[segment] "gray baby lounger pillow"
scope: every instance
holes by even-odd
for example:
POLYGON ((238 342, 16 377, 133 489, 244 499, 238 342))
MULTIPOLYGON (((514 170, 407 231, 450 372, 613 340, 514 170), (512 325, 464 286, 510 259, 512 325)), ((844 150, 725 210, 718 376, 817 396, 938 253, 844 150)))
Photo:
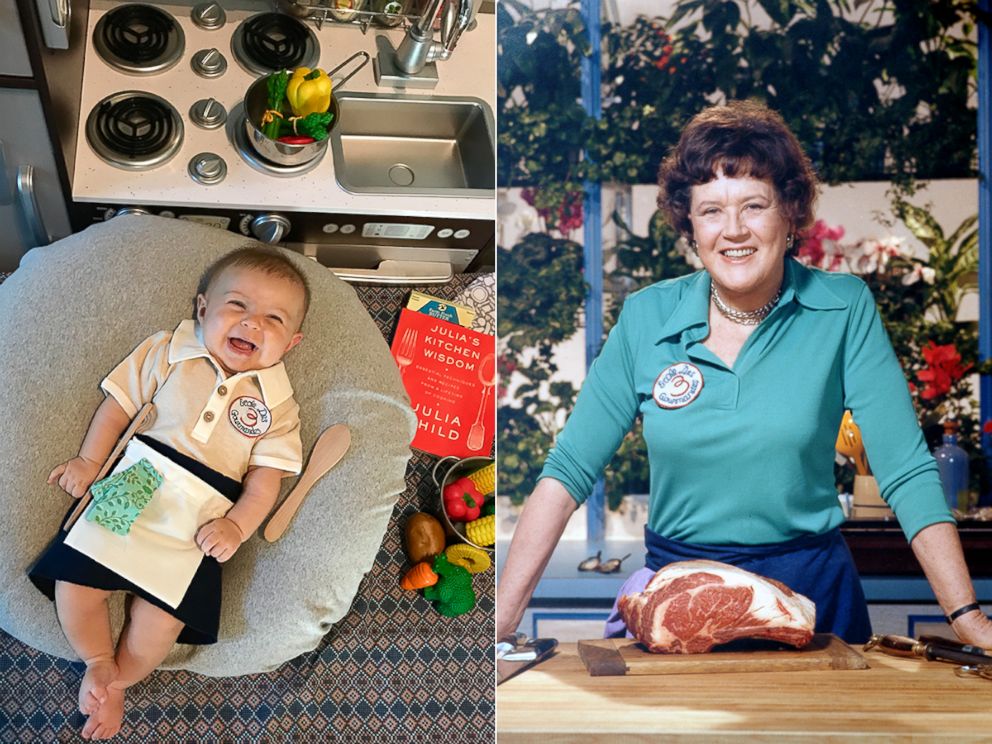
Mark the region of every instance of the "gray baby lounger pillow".
MULTIPOLYGON (((53 536, 73 499, 45 481, 51 468, 76 454, 94 411, 103 397, 98 383, 138 343, 156 330, 173 330, 181 319, 191 317, 197 282, 204 269, 218 257, 251 241, 231 233, 182 220, 143 216, 119 217, 27 254, 18 270, 0 285, 0 457, 0 502, 4 525, 0 548, 0 627, 28 645, 62 658, 76 658, 57 622, 54 605, 32 585, 25 572, 53 536)), ((256 533, 225 566, 219 640, 210 646, 177 645, 162 665, 220 677, 266 671, 317 646, 322 636, 347 613, 363 575, 371 569, 396 499, 402 491, 416 421, 384 339, 351 288, 325 268, 305 258, 291 255, 311 285, 313 299, 303 327, 304 342, 284 358, 300 409, 304 458, 321 431, 336 423, 346 423, 351 429, 352 446, 340 464, 313 488, 282 539, 270 545, 256 533)), ((118 592, 110 604, 115 634, 120 632, 124 606, 118 592)), ((285 478, 283 498, 296 479, 285 478)))

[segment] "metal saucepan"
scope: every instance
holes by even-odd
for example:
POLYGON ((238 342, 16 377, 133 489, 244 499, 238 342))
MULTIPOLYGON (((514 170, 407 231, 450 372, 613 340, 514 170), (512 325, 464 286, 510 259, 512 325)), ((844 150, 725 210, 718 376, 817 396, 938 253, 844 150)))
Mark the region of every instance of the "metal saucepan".
MULTIPOLYGON (((270 138, 263 133, 261 126, 263 116, 268 107, 268 80, 271 75, 264 75, 256 80, 247 90, 244 100, 245 124, 250 142, 259 155, 276 164, 290 166, 301 165, 323 155, 328 143, 328 138, 304 144, 290 144, 270 138)), ((327 73, 331 77, 355 59, 364 59, 352 72, 333 84, 335 90, 341 87, 370 61, 370 56, 365 50, 356 53, 327 73)), ((334 116, 330 126, 332 128, 338 125, 339 111, 336 99, 332 92, 329 110, 334 116)))
MULTIPOLYGON (((443 458, 436 463, 432 473, 432 478, 439 491, 440 511, 443 517, 446 534, 468 544, 486 551, 492 554, 495 546, 487 546, 479 545, 468 538, 465 532, 464 524, 451 521, 444 506, 444 500, 443 495, 445 487, 456 481, 460 478, 471 474, 494 462, 492 458, 484 457, 471 457, 460 460, 452 455, 443 458), (438 470, 447 463, 451 463, 449 468, 442 480, 438 481, 438 470)), ((495 494, 491 494, 489 498, 495 498, 495 494)))

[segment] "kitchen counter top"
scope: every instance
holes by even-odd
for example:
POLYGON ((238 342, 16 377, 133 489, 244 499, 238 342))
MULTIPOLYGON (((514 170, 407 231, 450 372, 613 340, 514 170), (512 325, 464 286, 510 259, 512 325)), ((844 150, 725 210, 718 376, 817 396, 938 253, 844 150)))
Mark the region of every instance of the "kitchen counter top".
MULTIPOLYGON (((495 198, 388 196, 346 193, 336 182, 330 148, 312 172, 286 179, 255 171, 235 151, 230 142, 230 126, 204 131, 189 122, 189 109, 195 101, 213 96, 231 113, 240 103, 255 75, 244 70, 231 53, 230 37, 239 23, 256 12, 271 9, 270 3, 256 0, 223 0, 228 20, 221 30, 209 31, 191 24, 189 2, 153 3, 177 18, 186 38, 182 59, 171 69, 151 75, 129 75, 109 67, 93 49, 93 27, 107 11, 120 4, 112 0, 90 0, 76 161, 73 182, 73 199, 82 202, 107 202, 115 204, 202 207, 221 206, 246 210, 271 209, 328 213, 380 214, 385 211, 396 216, 430 215, 439 218, 495 219, 495 198), (107 95, 127 90, 147 91, 166 99, 177 109, 184 123, 184 140, 179 152, 165 164, 139 173, 110 166, 98 158, 85 140, 85 120, 95 105, 107 95), (187 167, 194 154, 213 151, 224 158, 229 172, 221 184, 201 186, 187 176, 187 167), (220 77, 206 80, 190 71, 190 59, 195 52, 216 46, 227 59, 227 71, 220 77)), ((409 90, 411 96, 469 96, 483 99, 495 113, 495 14, 479 14, 477 28, 464 34, 449 61, 438 63, 439 85, 432 90, 409 90)), ((361 49, 375 57, 377 36, 386 35, 396 47, 404 35, 401 30, 370 27, 364 35, 358 25, 329 23, 318 29, 308 22, 320 45, 320 67, 330 70, 361 49)), ((376 86, 371 61, 341 90, 396 93, 394 88, 376 86)))
POLYGON ((884 742, 989 741, 988 703, 992 689, 992 680, 955 677, 955 665, 892 657, 870 652, 865 657, 871 669, 620 677, 590 677, 577 655, 575 644, 562 644, 554 657, 497 686, 497 733, 500 744, 531 742, 546 744, 604 741, 647 742, 716 741, 767 742, 836 741, 851 738, 884 742))

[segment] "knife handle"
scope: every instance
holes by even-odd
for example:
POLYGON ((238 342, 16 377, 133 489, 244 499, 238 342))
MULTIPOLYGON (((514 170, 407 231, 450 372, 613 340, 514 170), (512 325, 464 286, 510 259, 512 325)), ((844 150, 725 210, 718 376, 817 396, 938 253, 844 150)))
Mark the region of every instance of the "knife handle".
POLYGON ((927 659, 933 661, 943 661, 966 665, 974 665, 983 663, 983 659, 988 660, 984 663, 992 663, 992 657, 988 657, 984 652, 974 653, 941 645, 931 643, 926 644, 924 654, 927 659))
POLYGON ((921 655, 922 644, 911 638, 897 635, 882 635, 874 634, 864 646, 865 651, 875 648, 889 655, 907 657, 916 657, 921 655))
POLYGON ((977 646, 960 642, 940 636, 930 635, 921 635, 919 639, 921 643, 933 645, 937 647, 953 649, 973 654, 978 654, 990 657, 988 663, 992 664, 992 656, 987 649, 977 646))

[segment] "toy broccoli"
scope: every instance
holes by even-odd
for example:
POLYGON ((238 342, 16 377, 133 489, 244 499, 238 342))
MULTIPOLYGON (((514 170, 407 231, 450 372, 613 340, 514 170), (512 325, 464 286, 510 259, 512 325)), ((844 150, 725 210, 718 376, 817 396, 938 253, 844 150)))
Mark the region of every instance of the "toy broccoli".
POLYGON ((434 571, 439 577, 437 584, 424 588, 424 597, 437 603, 435 607, 440 614, 449 617, 455 617, 468 612, 475 606, 475 593, 472 587, 470 573, 463 567, 450 563, 445 555, 442 553, 435 557, 433 565, 434 571))

